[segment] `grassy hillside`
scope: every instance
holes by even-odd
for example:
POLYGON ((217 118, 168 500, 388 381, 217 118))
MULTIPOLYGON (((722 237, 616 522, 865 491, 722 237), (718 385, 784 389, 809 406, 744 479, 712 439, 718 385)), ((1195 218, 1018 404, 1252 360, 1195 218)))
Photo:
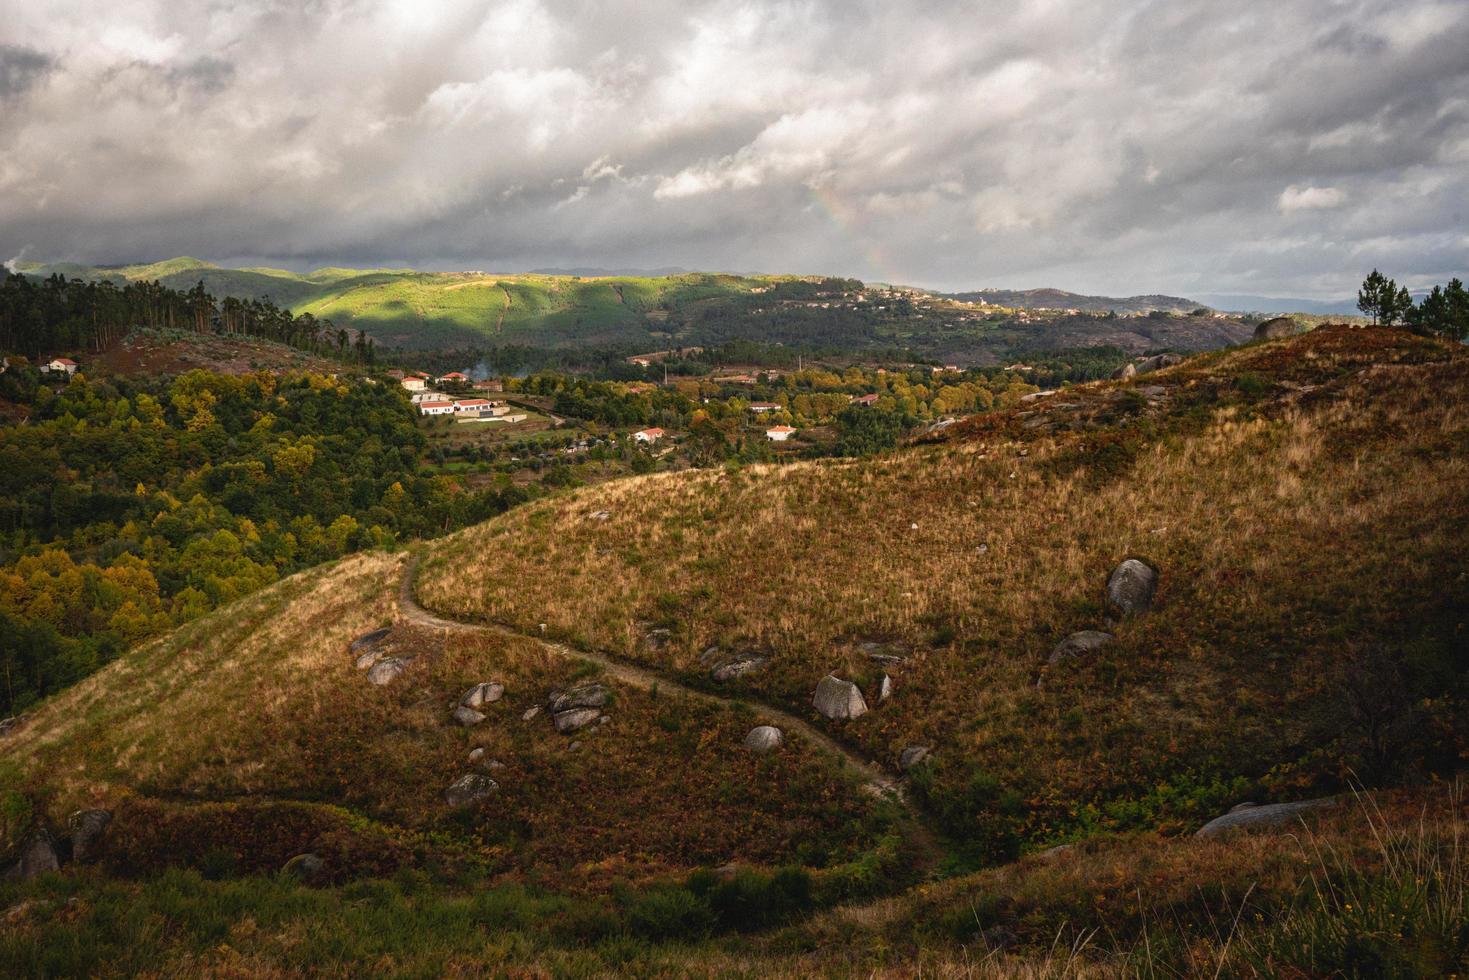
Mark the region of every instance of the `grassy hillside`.
POLYGON ((424 603, 447 615, 530 625, 698 680, 706 647, 756 652, 771 662, 736 683, 763 698, 801 710, 827 672, 858 680, 870 701, 884 668, 893 676, 894 697, 857 721, 825 723, 838 735, 889 761, 910 745, 935 749, 918 787, 950 829, 973 853, 991 857, 1104 829, 1187 826, 1243 798, 1286 798, 1335 786, 1347 770, 1371 780, 1402 777, 1406 767, 1453 765, 1460 741, 1469 557, 1469 360, 1461 349, 1396 331, 1336 329, 1201 357, 1133 384, 1091 384, 953 428, 942 441, 873 460, 649 476, 542 502, 436 543, 418 587, 424 603), (1101 597, 1110 571, 1132 555, 1162 571, 1155 611, 1111 626, 1101 597), (1048 654, 1071 632, 1109 629, 1117 638, 1097 656, 1048 665, 1048 654), (644 638, 653 627, 672 630, 672 641, 652 647, 644 638), (485 574, 492 567, 518 584, 500 589, 485 574), (905 659, 886 669, 869 656, 873 650, 905 659))
POLYGON ((473 631, 431 621, 399 597, 408 555, 371 552, 292 577, 144 646, 28 714, 0 740, 0 833, 7 848, 83 806, 114 811, 99 863, 0 887, 0 968, 9 975, 158 973, 450 975, 525 968, 563 975, 846 975, 886 970, 947 976, 1440 975, 1469 965, 1469 871, 1457 790, 1409 787, 1312 813, 1282 832, 1193 839, 1197 825, 1243 801, 1294 800, 1360 783, 1417 787, 1457 771, 1466 749, 1464 609, 1469 608, 1469 358, 1461 348, 1386 329, 1331 329, 1202 356, 1134 381, 1084 385, 969 420, 881 458, 650 475, 563 494, 422 547, 417 599, 444 617, 510 623, 510 631, 473 631), (875 795, 816 740, 795 737, 763 756, 740 745, 765 703, 786 708, 895 773, 904 747, 932 749, 903 780, 918 813, 875 795), (555 734, 542 706, 550 692, 594 680, 610 689, 609 724, 573 738, 555 734), (1161 572, 1152 609, 1122 621, 1102 601, 1107 574, 1125 557, 1143 558, 1161 572), (353 664, 350 640, 390 622, 393 653, 413 660, 394 683, 375 688, 353 664), (858 681, 872 710, 853 721, 829 722, 810 708, 812 689, 829 672, 858 681), (447 714, 462 690, 491 679, 506 687, 482 724, 462 729, 447 714), (445 789, 469 771, 493 776, 499 791, 468 809, 446 806, 445 789), (1059 640, 1084 628, 1116 634, 1098 654, 1050 663, 1059 640), (325 859, 311 888, 276 871, 305 850, 325 859), (609 670, 544 644, 542 636, 621 657, 609 670), (714 682, 709 667, 742 655, 767 661, 732 681, 714 682), (653 669, 668 686, 629 683, 627 663, 653 669), (744 706, 679 692, 676 679, 744 706))

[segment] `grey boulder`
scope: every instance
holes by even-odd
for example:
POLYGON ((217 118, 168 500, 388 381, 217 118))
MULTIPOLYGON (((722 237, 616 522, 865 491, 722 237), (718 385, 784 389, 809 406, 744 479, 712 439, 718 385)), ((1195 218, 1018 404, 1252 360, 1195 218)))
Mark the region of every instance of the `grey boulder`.
POLYGON ((1254 329, 1253 340, 1271 340, 1282 339, 1293 336, 1301 331, 1294 318, 1286 316, 1272 318, 1261 323, 1254 329))
POLYGON ((445 793, 445 799, 449 806, 457 808, 471 805, 493 795, 498 789, 498 785, 493 779, 481 774, 471 773, 463 776, 451 785, 445 793))
POLYGON ((598 708, 590 707, 574 708, 554 713, 553 720, 556 731, 561 734, 570 734, 601 718, 601 713, 598 708))
POLYGON ((868 708, 860 690, 854 683, 840 679, 831 674, 819 681, 812 703, 822 715, 832 720, 854 719, 866 713, 868 708))
POLYGON ((321 877, 325 867, 324 859, 313 853, 303 853, 292 857, 282 866, 282 874, 305 883, 312 883, 318 881, 321 877))
POLYGON ((391 632, 391 627, 384 627, 365 634, 352 641, 349 645, 349 650, 354 653, 358 653, 368 648, 381 645, 391 632))
POLYGON ((1184 359, 1181 355, 1168 353, 1151 356, 1136 365, 1135 373, 1141 375, 1182 363, 1184 359))
POLYGON ((44 873, 57 871, 60 865, 54 842, 49 832, 44 829, 38 829, 27 841, 20 852, 18 860, 7 872, 5 877, 12 878, 28 879, 44 873))
POLYGON ((1137 372, 1137 368, 1134 363, 1128 362, 1118 369, 1112 374, 1112 379, 1125 380, 1133 378, 1137 372))
POLYGON ((766 663, 766 658, 755 656, 748 656, 729 661, 719 665, 712 670, 711 676, 716 682, 725 683, 758 669, 766 663))
POLYGON ((930 748, 926 746, 911 746, 904 749, 899 756, 899 769, 907 771, 920 764, 928 758, 931 752, 930 748))
POLYGON ((1060 642, 1053 650, 1048 659, 1049 664, 1054 665, 1071 658, 1094 653, 1113 640, 1113 636, 1108 633, 1092 630, 1085 630, 1070 635, 1060 642))
POLYGON ((454 720, 464 727, 471 727, 479 724, 486 720, 486 715, 470 707, 460 705, 454 709, 452 716, 454 720))
POLYGON ((383 686, 389 684, 400 676, 406 669, 410 661, 404 658, 392 657, 387 657, 373 664, 367 675, 367 680, 374 685, 383 686))
POLYGON ((1120 563, 1109 577, 1106 590, 1108 602, 1125 616, 1135 616, 1147 611, 1151 606, 1158 580, 1158 572, 1140 559, 1130 558, 1120 563))
POLYGON ((599 684, 588 684, 576 687, 564 692, 553 693, 548 701, 548 708, 553 714, 581 708, 597 708, 605 705, 607 698, 606 688, 599 684))
POLYGON ((769 725, 762 725, 754 728, 750 731, 744 740, 744 747, 756 753, 764 753, 777 749, 783 744, 784 736, 780 729, 769 725))
POLYGON ((1230 829, 1246 827, 1274 826, 1289 822, 1300 814, 1310 810, 1336 806, 1338 801, 1329 797, 1288 803, 1260 805, 1246 804, 1234 808, 1228 813, 1210 821, 1198 830, 1195 837, 1212 837, 1230 829))
POLYGON ((460 705, 474 709, 499 700, 504 694, 504 686, 497 682, 486 682, 475 685, 465 692, 460 700, 460 705))
POLYGON ((96 857, 103 835, 112 819, 111 811, 103 809, 87 809, 74 812, 68 819, 72 845, 72 859, 79 863, 86 863, 96 857))

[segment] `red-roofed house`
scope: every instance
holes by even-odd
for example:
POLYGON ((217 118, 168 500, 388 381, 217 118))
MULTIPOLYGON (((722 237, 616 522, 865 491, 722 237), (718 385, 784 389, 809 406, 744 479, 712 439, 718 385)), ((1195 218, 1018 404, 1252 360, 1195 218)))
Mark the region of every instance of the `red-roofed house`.
POLYGON ((880 397, 879 394, 875 393, 856 397, 851 399, 852 404, 870 407, 876 404, 880 397))
POLYGON ((451 382, 469 382, 467 376, 459 372, 451 372, 442 376, 437 379, 440 383, 451 382))
POLYGON ((424 401, 419 404, 420 413, 425 416, 453 415, 455 409, 455 403, 451 401, 424 401))
POLYGON ((454 411, 458 414, 476 414, 494 407, 496 403, 490 400, 477 398, 460 400, 454 403, 454 411))
POLYGON ((400 383, 403 388, 411 392, 422 391, 426 390, 427 385, 425 380, 419 377, 413 376, 402 378, 400 383))
POLYGON ((797 431, 794 427, 782 425, 777 425, 766 430, 767 439, 774 441, 783 442, 789 439, 789 437, 797 431))
POLYGON ((53 372, 63 372, 70 376, 74 374, 78 366, 76 362, 68 358, 54 358, 45 365, 46 370, 53 372))

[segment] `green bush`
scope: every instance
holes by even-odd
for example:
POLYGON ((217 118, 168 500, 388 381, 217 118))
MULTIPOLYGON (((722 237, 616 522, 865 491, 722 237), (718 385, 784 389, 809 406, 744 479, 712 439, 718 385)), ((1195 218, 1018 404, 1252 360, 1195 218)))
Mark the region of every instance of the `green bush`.
POLYGON ((664 886, 641 892, 627 898, 625 916, 628 929, 634 934, 650 940, 699 939, 707 936, 714 929, 715 917, 708 904, 687 888, 675 886, 664 886))

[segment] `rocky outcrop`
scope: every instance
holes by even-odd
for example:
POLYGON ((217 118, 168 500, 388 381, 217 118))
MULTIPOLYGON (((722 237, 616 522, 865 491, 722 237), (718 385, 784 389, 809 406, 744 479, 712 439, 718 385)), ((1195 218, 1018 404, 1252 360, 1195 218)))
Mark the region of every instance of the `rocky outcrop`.
POLYGON ((1300 332, 1300 327, 1293 318, 1286 316, 1281 316, 1264 321, 1255 328, 1253 339, 1257 341, 1283 339, 1293 336, 1300 332))
POLYGON ((782 731, 778 728, 768 725, 762 725, 754 728, 750 731, 744 740, 744 747, 752 752, 761 753, 769 752, 778 748, 783 744, 784 738, 782 731))
POLYGON ((1132 362, 1128 362, 1114 372, 1111 377, 1115 380, 1127 380, 1133 378, 1137 373, 1137 366, 1132 362))
POLYGON ((1181 355, 1170 353, 1165 353, 1149 357, 1136 364, 1135 371, 1137 375, 1146 374, 1182 363, 1184 359, 1181 355))
POLYGON ((483 706, 500 700, 504 693, 504 686, 497 682, 485 682, 473 686, 463 694, 459 702, 461 706, 473 709, 477 709, 483 706))
POLYGON ((1129 558, 1121 563, 1109 577, 1106 590, 1109 604, 1126 618, 1146 612, 1151 606, 1158 581, 1158 572, 1148 564, 1136 558, 1129 558))
POLYGON ((1264 805, 1243 804, 1234 808, 1228 813, 1210 821, 1196 832, 1197 837, 1211 837, 1235 828, 1274 826, 1294 821, 1299 815, 1310 810, 1334 806, 1338 803, 1337 799, 1328 797, 1296 802, 1264 805))
POLYGON ((451 785, 445 793, 445 799, 448 805, 455 808, 468 806, 488 798, 498 790, 498 784, 492 779, 482 774, 472 773, 463 776, 451 785))
POLYGON ((103 836, 112 819, 112 813, 104 809, 87 809, 74 812, 68 819, 68 827, 71 839, 72 860, 78 863, 88 863, 96 858, 100 850, 103 836))
POLYGON ((1071 634, 1059 643, 1053 650, 1048 659, 1049 664, 1054 665, 1071 658, 1094 653, 1113 640, 1112 634, 1093 630, 1086 630, 1071 634))
POLYGON ((380 645, 384 642, 391 632, 391 627, 384 627, 359 636, 349 644, 349 650, 354 653, 359 653, 369 648, 380 645))
POLYGON ((312 853, 302 853, 288 859, 282 868, 282 874, 301 882, 309 884, 320 882, 324 876, 325 862, 321 857, 312 853))
POLYGON ((819 682, 813 700, 813 704, 819 712, 827 718, 835 720, 854 719, 866 713, 868 709, 860 689, 854 683, 840 679, 833 675, 828 675, 819 682))

